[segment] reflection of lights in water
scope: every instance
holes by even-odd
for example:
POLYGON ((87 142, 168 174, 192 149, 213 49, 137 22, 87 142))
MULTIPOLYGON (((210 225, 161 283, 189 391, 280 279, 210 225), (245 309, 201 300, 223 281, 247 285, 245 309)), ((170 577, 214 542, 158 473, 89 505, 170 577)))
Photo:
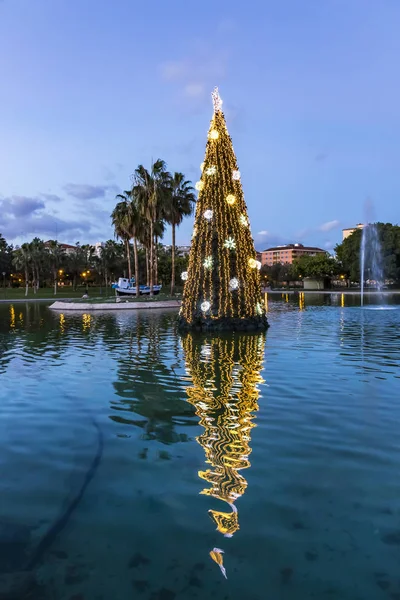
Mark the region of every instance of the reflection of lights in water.
POLYGON ((11 303, 10 308, 10 328, 13 329, 15 328, 15 320, 16 322, 15 311, 14 307, 11 303))
POLYGON ((299 293, 299 308, 301 311, 305 309, 305 299, 304 292, 300 292, 302 293, 299 293))
POLYGON ((90 314, 83 314, 82 317, 83 327, 83 331, 89 330, 91 326, 91 320, 92 318, 90 314))
POLYGON ((23 314, 21 311, 18 316, 20 326, 21 324, 22 326, 24 321, 23 314))
POLYGON ((289 301, 289 295, 287 294, 286 293, 285 298, 286 303, 290 302, 289 301))
POLYGON ((226 537, 231 537, 239 528, 238 512, 234 503, 246 490, 247 482, 240 471, 250 467, 250 432, 253 427, 254 412, 258 409, 259 383, 263 381, 260 375, 264 351, 265 335, 255 335, 227 338, 213 338, 205 344, 196 344, 195 339, 189 334, 182 338, 187 368, 191 375, 192 386, 187 388, 188 400, 195 408, 204 432, 196 439, 203 448, 209 468, 198 471, 198 476, 209 484, 200 494, 210 496, 226 503, 229 507, 230 511, 210 509, 209 513, 216 525, 218 531, 226 537), (207 350, 208 361, 201 360, 207 350))
POLYGON ((60 332, 63 333, 65 332, 65 315, 62 313, 60 313, 59 318, 59 322, 60 332))
POLYGON ((345 296, 343 292, 341 295, 341 307, 345 307, 345 296))
POLYGON ((264 303, 266 312, 268 312, 268 295, 266 292, 264 295, 264 303))

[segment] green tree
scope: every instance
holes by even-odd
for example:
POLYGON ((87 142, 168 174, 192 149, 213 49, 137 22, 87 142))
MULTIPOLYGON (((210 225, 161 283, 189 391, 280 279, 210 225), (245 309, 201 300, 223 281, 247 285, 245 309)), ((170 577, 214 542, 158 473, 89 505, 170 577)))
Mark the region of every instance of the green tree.
POLYGON ((340 265, 335 258, 331 257, 327 254, 318 253, 314 256, 303 255, 299 260, 295 261, 294 265, 298 272, 303 277, 308 277, 317 279, 332 278, 340 272, 340 265))
POLYGON ((162 218, 164 207, 168 198, 170 182, 171 177, 167 170, 165 161, 158 159, 151 165, 150 172, 143 165, 139 165, 134 174, 134 181, 133 192, 138 205, 139 209, 148 221, 149 225, 150 256, 149 258, 150 266, 149 273, 150 295, 153 295, 154 275, 154 263, 155 227, 157 222, 162 218))
POLYGON ((111 215, 112 223, 116 236, 124 241, 126 253, 128 269, 128 278, 131 279, 132 275, 130 253, 131 225, 131 191, 124 191, 124 194, 118 194, 115 198, 120 200, 115 207, 111 215))
MULTIPOLYGON (((378 223, 376 224, 381 247, 384 277, 386 279, 400 280, 400 226, 387 223, 378 223)), ((360 253, 362 234, 362 229, 356 229, 352 234, 335 247, 336 256, 341 265, 343 273, 353 281, 360 281, 360 253)))
POLYGON ((65 253, 63 249, 60 245, 56 240, 50 240, 47 247, 47 250, 49 258, 50 267, 52 272, 54 289, 54 295, 58 294, 57 293, 57 289, 58 271, 63 265, 65 261, 65 253))
POLYGON ((21 245, 21 247, 16 249, 12 261, 15 267, 19 271, 24 272, 25 282, 25 296, 28 296, 29 282, 29 273, 31 266, 31 258, 30 247, 28 243, 25 243, 21 245))
POLYGON ((13 247, 7 243, 6 239, 5 239, 0 232, 0 273, 6 273, 6 275, 10 275, 12 266, 12 261, 13 247))
POLYGON ((176 240, 176 229, 182 222, 184 217, 192 214, 196 199, 193 188, 190 181, 187 181, 182 173, 175 172, 171 178, 170 185, 170 194, 167 200, 165 210, 165 216, 167 223, 171 225, 172 229, 172 256, 171 291, 171 295, 174 295, 175 281, 175 262, 176 240))
POLYGON ((76 290, 77 288, 77 281, 80 276, 81 271, 86 267, 87 259, 87 253, 83 245, 82 247, 78 241, 75 246, 74 250, 69 253, 67 259, 67 265, 71 275, 73 279, 73 289, 76 290))

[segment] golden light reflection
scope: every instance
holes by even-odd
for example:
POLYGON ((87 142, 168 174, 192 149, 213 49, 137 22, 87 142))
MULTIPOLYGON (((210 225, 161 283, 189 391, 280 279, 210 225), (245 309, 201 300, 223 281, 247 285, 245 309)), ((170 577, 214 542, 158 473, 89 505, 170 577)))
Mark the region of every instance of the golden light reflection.
POLYGON ((268 312, 268 295, 266 292, 264 295, 264 303, 266 312, 268 312))
POLYGON ((90 314, 83 313, 85 314, 82 315, 83 331, 86 331, 90 329, 91 325, 92 318, 90 314))
POLYGON ((345 307, 345 295, 343 292, 341 295, 341 307, 345 307))
POLYGON ((285 298, 286 303, 290 302, 289 301, 289 295, 287 294, 286 293, 285 298))
POLYGON ((14 329, 15 327, 16 318, 14 306, 11 303, 10 308, 10 329, 14 329))
POLYGON ((299 295, 299 309, 301 310, 305 310, 305 297, 304 292, 300 292, 299 295))
POLYGON ((62 334, 65 333, 65 321, 66 323, 65 315, 62 313, 60 313, 59 318, 59 325, 60 331, 62 334))
POLYGON ((24 319, 23 313, 21 311, 18 316, 19 324, 22 325, 23 325, 24 319))
POLYGON ((188 401, 194 406, 204 432, 196 439, 205 451, 207 468, 198 472, 199 477, 210 485, 199 493, 217 499, 227 504, 230 510, 209 509, 209 514, 216 526, 217 530, 226 537, 231 537, 239 528, 239 518, 235 503, 244 493, 247 487, 247 482, 240 471, 250 467, 250 433, 254 425, 254 414, 258 409, 259 385, 263 380, 260 374, 264 353, 265 335, 226 336, 222 338, 211 338, 205 341, 188 334, 183 338, 183 343, 187 372, 194 386, 187 388, 188 401))

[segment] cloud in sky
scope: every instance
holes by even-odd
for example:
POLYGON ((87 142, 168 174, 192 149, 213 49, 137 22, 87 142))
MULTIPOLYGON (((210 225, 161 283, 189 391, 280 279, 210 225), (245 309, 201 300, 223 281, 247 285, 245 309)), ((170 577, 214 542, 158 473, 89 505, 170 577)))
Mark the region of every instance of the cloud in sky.
MULTIPOLYGON (((2 234, 10 241, 14 240, 21 237, 26 241, 35 236, 43 236, 54 237, 60 233, 67 235, 69 239, 78 239, 83 235, 87 235, 92 229, 90 219, 68 220, 54 215, 51 211, 47 210, 44 200, 36 197, 18 196, 11 196, 0 199, 1 229, 2 234)), ((53 201, 53 195, 39 194, 43 198, 49 195, 49 201, 53 201)), ((56 196, 58 202, 60 198, 56 196)))
POLYGON ((118 187, 114 185, 97 185, 81 184, 67 183, 63 188, 67 194, 77 199, 84 200, 94 199, 99 198, 103 198, 109 190, 114 192, 118 191, 118 187))
POLYGON ((47 201, 57 203, 62 202, 62 198, 59 196, 55 194, 49 194, 43 193, 39 195, 47 201))
POLYGON ((0 212, 3 220, 7 220, 9 216, 19 218, 24 217, 45 207, 44 201, 38 198, 14 195, 10 197, 0 200, 0 212))
POLYGON ((338 220, 334 220, 326 222, 319 226, 319 231, 328 232, 339 227, 340 225, 340 221, 338 220))

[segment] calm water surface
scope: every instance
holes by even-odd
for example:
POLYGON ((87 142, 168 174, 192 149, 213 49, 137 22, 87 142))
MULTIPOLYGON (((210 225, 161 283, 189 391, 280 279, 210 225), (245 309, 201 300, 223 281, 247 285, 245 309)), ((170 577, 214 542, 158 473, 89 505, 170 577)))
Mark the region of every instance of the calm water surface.
POLYGON ((175 600, 196 598, 298 600, 305 598, 353 600, 400 599, 400 309, 394 298, 388 310, 372 305, 361 311, 354 300, 339 294, 331 297, 275 296, 268 299, 270 328, 266 336, 180 337, 175 326, 176 312, 159 313, 79 315, 56 314, 41 304, 0 305, 0 595, 25 571, 44 535, 76 500, 66 524, 40 553, 31 571, 35 578, 27 592, 21 591, 18 598, 70 600, 175 600), (215 548, 222 549, 227 581, 209 553, 215 548))

